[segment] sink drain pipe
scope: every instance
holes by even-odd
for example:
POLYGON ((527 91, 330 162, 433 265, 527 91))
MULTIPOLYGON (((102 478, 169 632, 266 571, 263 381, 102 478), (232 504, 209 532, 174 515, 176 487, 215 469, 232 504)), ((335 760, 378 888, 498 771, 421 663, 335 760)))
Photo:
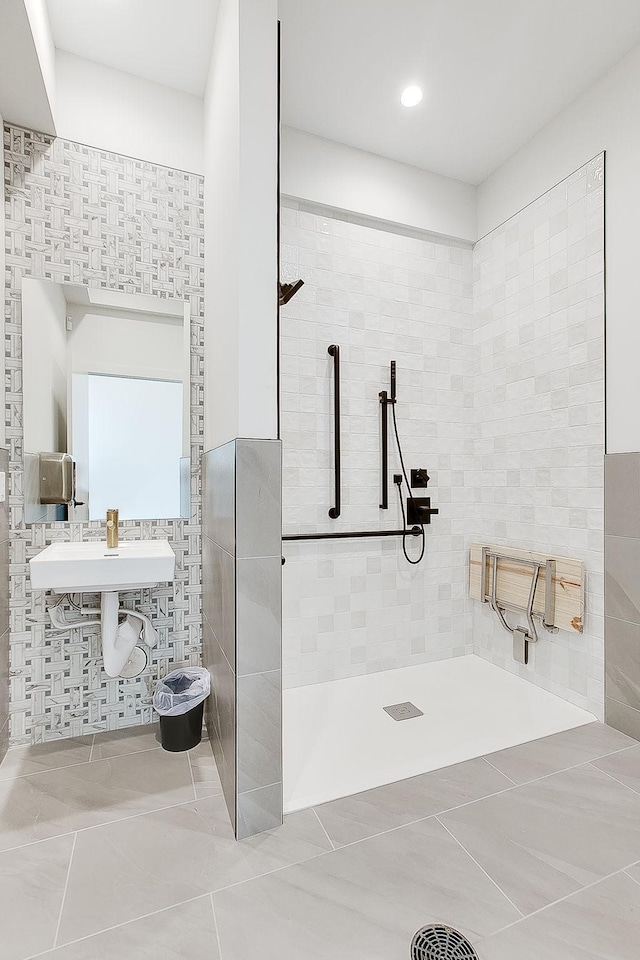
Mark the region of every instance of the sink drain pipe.
POLYGON ((141 635, 147 646, 152 647, 158 643, 158 634, 148 618, 142 613, 119 606, 119 593, 114 591, 101 592, 101 608, 79 608, 80 616, 95 618, 68 621, 61 606, 64 600, 69 598, 68 594, 63 595, 54 606, 49 608, 49 616, 54 629, 65 630, 89 626, 100 626, 104 667, 107 676, 114 677, 119 675, 130 657, 141 635), (118 620, 121 614, 126 618, 121 624, 118 620))

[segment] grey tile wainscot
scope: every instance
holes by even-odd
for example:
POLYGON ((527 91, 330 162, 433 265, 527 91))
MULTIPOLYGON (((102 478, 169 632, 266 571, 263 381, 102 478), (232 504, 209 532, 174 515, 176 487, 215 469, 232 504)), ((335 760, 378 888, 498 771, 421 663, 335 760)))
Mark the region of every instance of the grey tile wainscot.
POLYGON ((640 453, 625 453, 623 454, 606 454, 605 459, 605 533, 612 536, 640 538, 640 453))
POLYGON ((282 506, 282 493, 281 445, 280 441, 238 439, 236 457, 236 520, 237 554, 238 558, 281 556, 282 506))
POLYGON ((235 441, 231 441, 205 453, 203 459, 203 534, 217 543, 230 554, 235 556, 235 441))
POLYGON ((280 669, 282 656, 281 644, 282 598, 281 580, 282 574, 281 556, 269 558, 236 560, 237 588, 237 610, 238 630, 242 638, 237 654, 237 673, 241 675, 280 669))
POLYGON ((280 670, 237 678, 237 703, 238 719, 237 732, 238 748, 238 792, 242 793, 282 781, 282 691, 280 670))
POLYGON ((640 740, 640 711, 609 697, 605 697, 605 713, 606 723, 636 740, 640 740))
POLYGON ((237 439, 204 455, 203 642, 205 661, 212 674, 213 689, 207 709, 207 726, 232 824, 238 837, 246 837, 282 822, 282 736, 281 703, 282 615, 281 581, 281 445, 280 441, 237 439))
POLYGON ((605 620, 605 692, 607 697, 619 701, 636 710, 640 709, 640 624, 627 622, 608 617, 605 620))
POLYGON ((282 783, 280 782, 264 787, 238 794, 238 812, 237 835, 238 839, 243 839, 273 828, 277 828, 283 822, 282 807, 283 803, 282 792, 282 783))
POLYGON ((632 622, 640 623, 640 539, 605 536, 605 615, 611 617, 632 622))

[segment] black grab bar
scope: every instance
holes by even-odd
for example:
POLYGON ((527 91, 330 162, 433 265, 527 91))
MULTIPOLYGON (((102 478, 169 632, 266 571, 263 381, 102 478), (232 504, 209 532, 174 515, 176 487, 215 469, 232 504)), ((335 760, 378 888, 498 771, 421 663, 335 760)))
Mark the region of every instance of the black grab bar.
POLYGON ((422 532, 422 527, 415 525, 408 529, 365 531, 347 531, 323 533, 314 533, 286 534, 282 535, 282 541, 302 541, 309 540, 342 539, 373 538, 403 536, 419 536, 422 532))
POLYGON ((330 507, 328 514, 331 519, 337 519, 341 512, 341 451, 340 418, 340 350, 339 345, 331 344, 328 348, 329 355, 333 357, 334 363, 334 491, 334 506, 330 507))

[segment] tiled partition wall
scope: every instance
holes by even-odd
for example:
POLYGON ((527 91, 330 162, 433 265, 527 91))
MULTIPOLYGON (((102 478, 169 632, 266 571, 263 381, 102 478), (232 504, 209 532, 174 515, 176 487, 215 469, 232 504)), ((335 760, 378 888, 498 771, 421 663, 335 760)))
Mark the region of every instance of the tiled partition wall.
POLYGON ((200 466, 203 430, 203 178, 11 126, 4 127, 6 210, 6 288, 5 365, 7 438, 10 451, 11 579, 11 732, 14 742, 35 742, 150 722, 153 718, 151 699, 154 680, 177 665, 200 662, 201 632, 200 541, 200 466), (53 633, 48 625, 44 592, 31 590, 27 560, 53 541, 104 538, 104 523, 24 524, 21 356, 21 281, 26 276, 186 300, 191 307, 191 519, 122 522, 122 538, 168 538, 177 556, 175 583, 124 596, 151 617, 160 639, 143 674, 133 680, 109 679, 102 671, 98 628, 53 633))
MULTIPOLYGON (((10 664, 9 603, 9 517, 8 504, 5 493, 5 498, 0 504, 0 762, 5 755, 9 741, 9 670, 10 664)), ((9 461, 8 451, 0 448, 0 489, 2 489, 2 475, 5 479, 5 491, 8 477, 9 461)))
POLYGON ((475 652, 603 718, 603 470, 604 450, 603 383, 604 233, 603 229, 604 157, 600 155, 476 244, 474 251, 474 356, 475 440, 473 473, 467 474, 473 497, 469 520, 470 538, 583 559, 588 567, 586 629, 582 635, 550 634, 541 629, 539 643, 529 645, 529 666, 520 666, 512 659, 511 640, 486 604, 473 603, 473 631, 475 652))
MULTIPOLYGON (((465 470, 472 468, 472 364, 470 359, 472 254, 471 245, 430 235, 407 234, 288 201, 282 210, 282 276, 285 281, 303 278, 305 285, 281 312, 283 480, 283 533, 401 528, 402 522, 394 476, 400 469, 389 412, 389 510, 380 510, 380 390, 389 389, 389 363, 396 359, 398 390, 397 419, 407 467, 426 467, 431 479, 427 493, 440 512, 427 528, 427 558, 417 567, 405 562, 399 538, 285 543, 283 644, 285 685, 294 686, 341 678, 463 654, 471 649, 464 552, 465 470), (327 511, 333 502, 333 362, 326 350, 333 342, 341 347, 343 510, 338 521, 329 519, 327 511)), ((408 551, 415 556, 419 545, 411 540, 408 551)))
POLYGON ((237 838, 247 837, 282 823, 281 636, 281 522, 281 445, 279 441, 237 439, 206 453, 203 460, 203 661, 212 674, 212 695, 207 702, 207 727, 218 765, 228 809, 237 838))
POLYGON ((605 702, 607 723, 640 740, 640 453, 608 454, 605 459, 605 702))

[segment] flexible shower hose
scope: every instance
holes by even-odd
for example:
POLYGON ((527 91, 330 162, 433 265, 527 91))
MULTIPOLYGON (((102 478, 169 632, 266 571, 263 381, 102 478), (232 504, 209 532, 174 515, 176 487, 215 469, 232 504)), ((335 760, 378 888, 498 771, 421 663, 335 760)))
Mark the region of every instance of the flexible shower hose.
MULTIPOLYGON (((422 560, 425 554, 426 546, 426 538, 425 534, 424 523, 417 512, 418 521, 421 531, 422 542, 420 552, 416 559, 412 559, 409 554, 407 548, 407 525, 403 499, 401 488, 401 484, 397 484, 403 523, 402 549, 407 562, 413 565, 419 564, 422 560)), ((408 488, 408 495, 410 500, 414 500, 403 457, 397 424, 395 408, 396 404, 392 402, 391 406, 395 437, 403 476, 408 488)))

